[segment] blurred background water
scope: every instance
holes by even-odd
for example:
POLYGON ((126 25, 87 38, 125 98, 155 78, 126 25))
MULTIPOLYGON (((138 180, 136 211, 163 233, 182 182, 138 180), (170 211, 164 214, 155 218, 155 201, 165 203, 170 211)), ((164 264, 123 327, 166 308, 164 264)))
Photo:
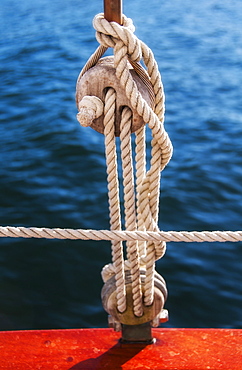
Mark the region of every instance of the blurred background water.
MULTIPOLYGON (((93 130, 81 127, 76 120, 75 85, 80 70, 97 46, 92 21, 95 14, 103 11, 102 1, 62 0, 2 0, 0 10, 0 77, 1 81, 0 98, 0 225, 48 227, 89 228, 102 229, 109 228, 103 137, 93 130)), ((166 95, 166 127, 174 146, 174 156, 162 176, 159 228, 163 230, 241 230, 242 134, 242 3, 238 0, 205 0, 199 3, 191 0, 136 1, 124 1, 124 13, 134 21, 137 36, 149 45, 155 54, 162 76, 166 95)), ((100 294, 102 283, 100 272, 103 266, 111 260, 109 242, 23 239, 0 238, 0 330, 95 327, 107 327, 107 316, 101 305, 100 294)), ((205 327, 242 328, 242 265, 242 243, 168 243, 165 257, 157 263, 157 269, 167 280, 169 295, 166 307, 171 315, 166 327, 205 327)))

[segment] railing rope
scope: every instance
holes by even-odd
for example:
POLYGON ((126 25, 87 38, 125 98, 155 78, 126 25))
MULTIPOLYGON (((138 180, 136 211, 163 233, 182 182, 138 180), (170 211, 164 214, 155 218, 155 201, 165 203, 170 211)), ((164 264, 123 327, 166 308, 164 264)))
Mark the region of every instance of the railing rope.
POLYGON ((112 230, 78 229, 44 228, 31 227, 29 228, 24 227, 0 226, 0 237, 27 238, 63 239, 80 240, 103 240, 132 241, 136 240, 143 241, 152 241, 159 242, 157 241, 176 242, 237 242, 242 241, 242 231, 189 231, 156 231, 158 232, 150 231, 126 231, 112 230))

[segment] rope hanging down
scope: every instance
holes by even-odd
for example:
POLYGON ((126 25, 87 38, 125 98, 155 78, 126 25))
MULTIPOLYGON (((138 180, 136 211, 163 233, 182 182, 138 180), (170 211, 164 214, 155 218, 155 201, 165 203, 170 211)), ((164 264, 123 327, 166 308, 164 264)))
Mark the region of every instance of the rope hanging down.
POLYGON ((77 85, 88 71, 99 63, 99 60, 110 46, 114 49, 113 63, 116 77, 120 84, 128 102, 119 108, 117 104, 117 93, 113 87, 108 85, 102 91, 102 99, 89 93, 79 99, 77 93, 77 102, 79 111, 77 118, 83 127, 93 126, 95 121, 102 116, 103 126, 96 126, 97 131, 104 133, 107 170, 109 204, 110 216, 110 230, 87 230, 10 227, 0 227, 0 237, 17 237, 59 239, 110 240, 112 245, 112 263, 103 268, 102 275, 104 282, 109 281, 114 277, 116 282, 116 295, 118 314, 127 311, 126 287, 127 276, 131 276, 133 307, 135 318, 139 318, 143 315, 153 322, 155 317, 159 319, 159 308, 154 317, 147 316, 147 308, 154 304, 155 290, 155 261, 164 255, 167 241, 180 242, 228 242, 242 241, 242 231, 186 232, 163 232, 158 229, 158 216, 160 173, 168 163, 172 155, 172 145, 164 127, 164 92, 156 61, 151 50, 133 34, 134 28, 132 21, 122 15, 122 26, 115 22, 108 22, 101 13, 94 18, 93 25, 97 32, 96 37, 100 44, 95 53, 91 56, 80 74, 77 85), (121 230, 121 217, 119 193, 118 167, 116 149, 116 136, 120 136, 121 159, 123 175, 125 231, 121 230), (134 124, 136 112, 150 128, 152 135, 150 169, 146 170, 146 150, 145 126, 134 124), (130 64, 146 87, 149 96, 147 100, 139 90, 138 83, 131 72, 130 64), (135 131, 135 157, 136 177, 134 180, 131 135, 135 131), (123 241, 126 241, 127 260, 124 260, 123 241), (116 123, 117 114, 120 114, 120 127, 116 123), (139 63, 142 59, 146 70, 139 63))
MULTIPOLYGON (((81 79, 91 66, 95 64, 100 56, 100 50, 104 52, 109 47, 114 48, 114 57, 113 62, 116 76, 131 106, 132 110, 127 106, 122 109, 120 126, 119 130, 120 134, 124 192, 125 226, 126 230, 146 230, 157 231, 160 177, 160 173, 170 160, 172 153, 172 146, 169 138, 164 128, 164 96, 162 84, 156 61, 150 49, 133 34, 134 28, 132 21, 124 16, 122 20, 123 26, 113 22, 108 22, 101 13, 94 18, 93 25, 97 32, 96 37, 101 45, 89 60, 80 75, 77 84, 81 83, 81 79), (133 177, 132 150, 131 145, 132 117, 134 111, 138 113, 148 125, 153 135, 150 168, 146 173, 145 146, 145 127, 140 127, 136 133, 136 192, 133 177), (153 110, 143 97, 129 69, 130 62, 144 82, 151 87, 154 98, 154 107, 153 110), (139 63, 142 58, 147 70, 143 69, 139 63)), ((123 261, 123 247, 121 242, 112 241, 112 265, 105 266, 103 273, 104 281, 106 277, 115 274, 118 299, 118 308, 121 313, 126 309, 125 302, 125 281, 124 270, 129 269, 132 277, 132 290, 134 306, 134 312, 136 316, 142 316, 143 312, 142 305, 142 296, 140 274, 140 268, 145 266, 146 274, 144 288, 144 301, 147 306, 152 305, 154 294, 154 265, 156 260, 165 254, 165 241, 152 241, 139 243, 135 241, 127 241, 127 261, 123 261)), ((95 96, 84 96, 78 103, 79 112, 77 117, 80 123, 85 126, 92 124, 93 120, 103 114, 108 180, 110 217, 111 230, 121 230, 119 190, 116 157, 115 134, 115 108, 117 109, 115 90, 106 86, 105 104, 95 96)))

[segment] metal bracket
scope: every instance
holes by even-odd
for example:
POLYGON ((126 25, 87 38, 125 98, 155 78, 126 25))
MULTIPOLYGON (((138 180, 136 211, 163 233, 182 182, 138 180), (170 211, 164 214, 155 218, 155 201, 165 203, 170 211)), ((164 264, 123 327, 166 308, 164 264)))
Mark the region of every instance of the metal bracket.
POLYGON ((139 343, 150 344, 154 343, 154 340, 152 336, 152 329, 151 322, 148 322, 143 324, 137 325, 128 325, 122 324, 122 335, 121 342, 124 343, 139 343))
POLYGON ((157 327, 162 323, 168 321, 168 312, 166 309, 162 309, 162 310, 159 315, 156 316, 156 318, 149 322, 143 324, 137 325, 129 325, 121 324, 122 333, 122 337, 121 342, 124 343, 142 343, 151 344, 155 342, 155 339, 153 338, 152 331, 152 327, 157 327))

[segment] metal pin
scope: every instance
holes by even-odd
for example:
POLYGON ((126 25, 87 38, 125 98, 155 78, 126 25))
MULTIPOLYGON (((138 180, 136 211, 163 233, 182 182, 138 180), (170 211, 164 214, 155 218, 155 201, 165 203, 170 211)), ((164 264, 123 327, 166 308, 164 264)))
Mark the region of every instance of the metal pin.
POLYGON ((104 0, 104 17, 107 21, 111 22, 113 21, 121 25, 122 25, 122 0, 104 0))

